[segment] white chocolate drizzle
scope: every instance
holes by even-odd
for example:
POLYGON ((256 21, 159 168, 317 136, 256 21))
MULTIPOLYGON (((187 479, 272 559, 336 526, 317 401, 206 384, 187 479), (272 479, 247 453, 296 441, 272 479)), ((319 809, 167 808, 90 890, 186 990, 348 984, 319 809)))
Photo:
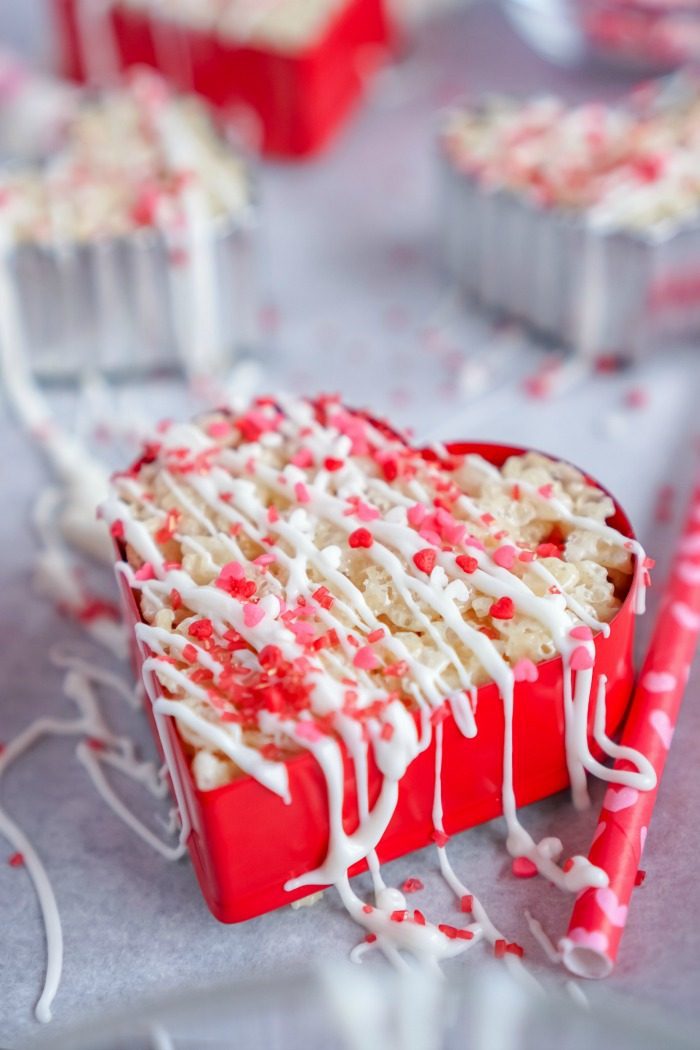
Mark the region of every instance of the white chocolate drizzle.
MULTIPOLYGON (((566 756, 576 805, 587 805, 586 772, 647 791, 656 781, 645 756, 622 750, 605 735, 605 677, 600 675, 594 717, 595 741, 609 758, 628 757, 633 769, 612 772, 591 755, 587 730, 595 657, 592 631, 609 632, 609 626, 557 581, 545 561, 535 561, 533 573, 547 588, 540 596, 512 570, 502 549, 521 550, 502 529, 497 551, 469 531, 483 534, 483 507, 463 490, 452 492, 451 543, 421 528, 415 507, 429 508, 447 469, 471 471, 506 491, 514 483, 481 457, 469 456, 450 469, 438 461, 453 458, 437 445, 438 464, 422 464, 405 483, 393 484, 361 460, 364 455, 380 465, 411 451, 401 440, 328 398, 312 403, 281 397, 256 401, 247 416, 211 416, 200 425, 175 425, 162 432, 146 461, 115 481, 113 494, 103 506, 103 516, 137 559, 118 568, 150 614, 136 629, 145 657, 146 680, 184 821, 184 793, 161 719, 171 716, 201 746, 227 756, 238 768, 289 800, 285 762, 265 756, 225 697, 228 654, 221 641, 228 630, 240 641, 235 662, 243 674, 262 675, 261 653, 274 649, 280 661, 302 660, 308 674, 309 700, 297 714, 261 707, 255 717, 255 734, 285 747, 310 751, 326 782, 330 825, 327 855, 321 866, 287 882, 290 891, 309 885, 335 884, 350 915, 366 929, 369 940, 354 949, 355 960, 374 945, 400 967, 406 952, 432 967, 483 938, 493 945, 508 943, 451 868, 443 840, 437 839, 441 873, 458 898, 471 897, 474 922, 460 931, 414 919, 401 892, 383 884, 375 852, 394 813, 402 779, 413 759, 435 739, 436 763, 433 824, 443 839, 441 791, 442 725, 430 718, 448 699, 457 727, 468 739, 477 735, 476 686, 456 647, 469 652, 498 687, 505 713, 502 796, 509 854, 530 860, 547 880, 569 892, 607 885, 607 875, 580 855, 561 865, 562 843, 554 837, 535 842, 519 821, 513 783, 514 670, 490 638, 459 611, 472 589, 496 603, 504 600, 546 634, 563 663, 566 756), (371 565, 379 568, 438 655, 430 666, 413 656, 400 631, 389 631, 343 564, 343 545, 355 546, 359 522, 367 536, 357 541, 371 565), (181 532, 176 520, 168 532, 185 556, 194 555, 211 582, 197 582, 181 565, 168 563, 153 531, 169 517, 148 489, 156 481, 191 527, 181 532), (321 661, 284 613, 296 603, 321 628, 335 631, 336 643, 321 661), (216 575, 230 570, 247 582, 243 567, 255 572, 244 552, 252 546, 269 554, 277 572, 260 570, 248 601, 216 575), (350 835, 343 828, 343 746, 354 761, 360 823, 350 835), (348 869, 366 859, 374 883, 375 905, 362 902, 349 886, 348 869), (157 610, 168 610, 174 592, 187 613, 180 630, 163 629, 153 622, 157 610), (403 665, 399 697, 380 686, 372 670, 391 661, 403 665), (372 810, 368 806, 368 754, 370 749, 383 778, 372 810), (324 525, 338 538, 325 547, 316 545, 315 533, 324 525), (212 686, 232 718, 222 720, 212 707, 212 686), (455 561, 461 551, 474 561, 467 576, 455 561), (351 676, 355 709, 347 710, 347 676, 351 676), (282 449, 290 454, 281 466, 267 453, 282 449), (332 605, 316 599, 320 587, 332 596, 332 605), (418 564, 427 547, 432 552, 426 570, 418 564), (192 680, 192 668, 204 673, 201 685, 192 680), (167 686, 169 697, 160 696, 157 681, 167 686), (257 436, 233 439, 252 427, 257 436), (361 713, 379 703, 376 716, 361 713), (209 632, 200 640, 197 625, 209 632)), ((630 599, 636 612, 643 611, 647 563, 641 546, 597 518, 577 513, 555 494, 517 480, 524 497, 546 504, 548 517, 635 557, 630 599)), ((522 969, 517 952, 507 953, 507 964, 522 969)))

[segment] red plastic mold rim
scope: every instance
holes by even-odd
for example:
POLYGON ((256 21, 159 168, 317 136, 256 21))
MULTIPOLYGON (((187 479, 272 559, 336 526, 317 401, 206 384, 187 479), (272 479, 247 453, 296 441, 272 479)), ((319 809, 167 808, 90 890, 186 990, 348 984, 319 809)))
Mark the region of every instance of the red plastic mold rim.
MULTIPOLYGON (((188 846, 202 893, 214 916, 224 923, 239 922, 290 903, 323 887, 304 887, 291 893, 284 890, 285 881, 320 866, 327 851, 329 828, 325 779, 313 756, 305 751, 287 760, 291 800, 289 804, 247 775, 214 790, 200 791, 193 781, 188 755, 172 718, 165 720, 191 825, 188 846)), ((443 723, 443 797, 445 829, 448 836, 501 815, 503 710, 495 683, 482 685, 477 694, 477 737, 466 740, 449 712, 443 723)), ((562 790, 569 782, 564 748, 563 667, 559 657, 540 663, 537 683, 515 683, 514 744, 514 787, 519 807, 562 790)), ((376 852, 383 863, 429 844, 434 829, 431 814, 435 758, 434 742, 414 760, 401 781, 397 808, 376 852)), ((630 592, 611 624, 609 636, 596 635, 593 695, 599 674, 607 675, 607 732, 613 734, 623 720, 633 683, 632 654, 634 619, 630 592)), ((523 454, 522 448, 491 444, 460 442, 446 445, 451 454, 478 454, 499 467, 509 456, 523 454)), ((358 825, 357 796, 351 760, 345 755, 344 823, 349 833, 358 825)), ((134 626, 141 619, 137 596, 120 576, 127 617, 134 626)), ((617 502, 610 523, 625 535, 634 538, 629 521, 617 502)), ((371 806, 378 796, 382 778, 370 758, 369 791, 371 806)), ((133 651, 139 672, 146 656, 134 642, 133 651)), ((349 871, 353 875, 367 868, 363 861, 349 871)), ((149 705, 147 710, 160 748, 160 741, 149 705)), ((156 678, 151 679, 155 696, 161 692, 156 678)))

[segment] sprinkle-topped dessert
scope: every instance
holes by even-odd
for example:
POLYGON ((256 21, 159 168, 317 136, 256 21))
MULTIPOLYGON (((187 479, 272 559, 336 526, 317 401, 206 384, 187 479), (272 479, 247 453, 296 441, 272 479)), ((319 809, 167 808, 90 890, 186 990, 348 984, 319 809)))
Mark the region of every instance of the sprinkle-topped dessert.
POLYGON ((573 468, 533 453, 508 459, 501 472, 475 457, 428 457, 333 399, 315 402, 262 400, 243 416, 215 415, 189 426, 168 426, 134 470, 115 479, 116 498, 105 508, 114 536, 125 542, 146 623, 140 636, 159 657, 158 678, 180 706, 178 727, 195 749, 194 771, 201 788, 224 782, 244 770, 280 782, 285 778, 276 761, 302 740, 333 731, 337 714, 354 718, 387 743, 407 711, 427 710, 504 674, 530 676, 536 662, 553 657, 573 629, 588 639, 614 616, 631 583, 632 552, 609 535, 604 522, 614 509, 611 500, 573 468))
POLYGON ((552 96, 522 102, 499 97, 488 100, 481 106, 455 111, 446 126, 442 143, 455 166, 489 189, 509 189, 541 206, 562 208, 585 215, 593 224, 629 230, 641 230, 678 225, 700 216, 700 93, 697 82, 684 80, 675 92, 660 86, 657 92, 650 90, 645 105, 609 106, 593 103, 571 108, 552 96), (656 98, 666 90, 669 98, 656 98))
POLYGON ((70 243, 123 236, 147 227, 172 228, 196 221, 200 226, 242 211, 249 200, 248 180, 243 164, 215 130, 203 106, 191 99, 175 99, 157 76, 141 73, 125 88, 83 104, 65 128, 60 146, 46 166, 13 168, 0 173, 0 220, 7 240, 23 243, 70 243))
MULTIPOLYGON (((183 780, 168 726, 173 718, 189 755, 191 775, 203 795, 257 781, 267 790, 259 805, 278 795, 303 822, 293 790, 296 752, 310 752, 326 784, 327 802, 313 803, 312 812, 326 811, 329 829, 322 862, 289 879, 300 855, 280 864, 285 893, 334 883, 351 915, 391 959, 399 948, 436 963, 484 936, 496 947, 506 942, 456 876, 447 859, 442 797, 444 720, 449 714, 463 739, 479 741, 481 683, 495 682, 503 707, 501 804, 508 828, 507 849, 561 888, 575 892, 607 883, 605 874, 580 855, 558 864, 563 844, 551 837, 537 844, 518 820, 514 782, 514 699, 517 683, 537 683, 543 660, 561 656, 566 760, 576 803, 586 803, 585 771, 643 789, 649 778, 643 757, 630 750, 628 771, 610 772, 590 751, 591 694, 596 681, 595 744, 606 754, 617 753, 605 730, 606 675, 595 673, 596 633, 605 638, 622 600, 642 611, 648 564, 638 544, 607 524, 613 502, 574 468, 533 452, 507 458, 501 469, 477 455, 455 453, 441 446, 419 451, 384 424, 343 406, 337 398, 264 397, 241 414, 217 412, 189 425, 166 424, 130 471, 117 475, 103 513, 124 560, 118 566, 127 589, 137 599, 144 678, 183 818, 183 841, 193 832, 224 866, 245 855, 246 883, 258 848, 272 862, 269 835, 282 817, 277 809, 257 818, 265 836, 249 855, 238 830, 233 841, 221 808, 192 821, 191 808, 200 806, 183 780), (434 755, 434 781, 427 800, 443 876, 477 921, 466 928, 430 924, 422 913, 407 910, 404 894, 381 880, 376 852, 400 802, 400 783, 428 747, 434 755), (348 871, 364 860, 373 874, 375 905, 362 901, 349 886, 348 871), (358 826, 347 830, 345 755, 351 758, 357 793, 358 826), (202 821, 214 821, 216 847, 202 838, 202 821)), ((318 819, 301 825, 284 826, 299 848, 305 834, 317 835, 318 819)), ((228 816, 240 822, 244 796, 230 796, 228 816)), ((239 918, 265 909, 242 905, 239 918)), ((303 795, 316 790, 306 778, 303 795)))

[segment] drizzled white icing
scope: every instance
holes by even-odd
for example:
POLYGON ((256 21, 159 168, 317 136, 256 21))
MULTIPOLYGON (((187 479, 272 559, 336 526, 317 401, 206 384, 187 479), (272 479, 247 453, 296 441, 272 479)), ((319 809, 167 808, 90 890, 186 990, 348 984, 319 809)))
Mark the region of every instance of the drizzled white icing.
MULTIPOLYGON (((167 786, 162 774, 152 762, 139 760, 130 737, 113 734, 105 722, 96 688, 102 685, 134 707, 134 691, 121 679, 82 659, 61 651, 53 653, 53 663, 65 670, 64 693, 76 706, 78 713, 74 718, 41 717, 31 723, 0 750, 0 780, 11 765, 23 756, 42 738, 48 736, 74 736, 79 738, 76 748, 77 758, 85 767, 102 798, 117 816, 143 840, 167 859, 176 860, 186 851, 182 837, 177 845, 169 845, 157 836, 124 805, 109 784, 102 770, 102 765, 111 766, 140 784, 154 797, 163 799, 167 786)), ((63 958, 63 936, 57 901, 46 870, 39 854, 21 829, 0 806, 0 833, 20 856, 34 886, 44 923, 47 955, 47 963, 43 989, 35 1009, 36 1018, 44 1024, 51 1020, 51 1008, 60 983, 63 958)))
MULTIPOLYGON (((610 510, 598 491, 550 466, 552 482, 528 481, 530 463, 510 476, 477 457, 450 456, 440 447, 431 463, 390 433, 329 399, 311 402, 260 399, 243 416, 214 415, 196 425, 167 427, 131 472, 117 477, 102 514, 128 551, 130 563, 118 567, 139 596, 144 620, 137 628, 157 719, 172 715, 189 743, 231 760, 231 776, 245 772, 288 799, 285 753, 302 748, 312 753, 326 781, 330 826, 327 856, 320 867, 288 882, 286 889, 334 883, 348 911, 367 931, 369 940, 399 965, 404 951, 434 966, 484 937, 518 967, 519 957, 450 867, 444 843, 441 800, 442 726, 431 717, 448 697, 456 723, 465 736, 479 735, 474 688, 489 678, 497 684, 505 709, 503 803, 509 853, 527 858, 553 883, 570 892, 607 884, 607 875, 578 855, 561 867, 562 842, 550 837, 537 844, 518 820, 513 784, 513 699, 516 670, 537 674, 531 659, 512 660, 503 620, 529 624, 563 660, 567 759, 576 803, 586 804, 585 770, 646 789, 654 785, 653 771, 642 755, 625 754, 634 769, 613 774, 590 754, 587 729, 594 660, 593 630, 604 631, 615 608, 593 603, 574 584, 585 569, 559 565, 550 543, 539 544, 501 526, 509 517, 499 501, 529 502, 566 534, 566 552, 585 549, 628 575, 635 559, 631 601, 642 612, 647 568, 643 550, 604 521, 610 510), (414 758, 430 744, 434 732, 437 764, 433 815, 442 874, 459 899, 472 897, 473 924, 461 929, 430 924, 380 878, 375 851, 395 810, 402 777, 414 758), (351 835, 343 829, 343 746, 352 758, 358 790, 359 826, 351 835), (374 881, 375 905, 365 904, 350 888, 347 870, 366 858, 374 881), (368 808, 367 765, 370 750, 383 778, 373 809, 368 808), (369 577, 378 569, 393 598, 378 606, 369 577), (411 633, 422 639, 417 657, 409 644, 411 633), (502 519, 488 511, 484 485, 502 519), (408 617, 409 631, 397 629, 402 615, 408 617)), ((620 750, 604 735, 604 679, 596 697, 595 738, 604 753, 617 758, 620 750)), ((171 754, 170 767, 179 802, 184 795, 171 754)))

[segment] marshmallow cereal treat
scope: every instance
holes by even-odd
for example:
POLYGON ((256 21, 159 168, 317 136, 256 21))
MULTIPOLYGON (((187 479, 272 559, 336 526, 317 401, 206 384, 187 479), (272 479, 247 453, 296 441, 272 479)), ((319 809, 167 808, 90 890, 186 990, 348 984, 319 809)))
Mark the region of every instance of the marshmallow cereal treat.
POLYGON ((574 214, 585 213, 589 222, 609 228, 641 231, 655 227, 681 224, 700 217, 700 93, 697 82, 689 81, 670 104, 644 106, 606 106, 595 102, 571 108, 555 97, 542 97, 523 102, 502 97, 489 98, 483 105, 454 111, 444 131, 444 146, 453 164, 486 188, 510 190, 539 206, 562 208, 574 214))
POLYGON ((441 138, 442 168, 440 238, 443 261, 452 278, 487 307, 525 322, 535 334, 561 342, 583 357, 640 358, 674 343, 694 341, 700 328, 697 288, 700 280, 700 84, 695 76, 682 75, 643 85, 622 104, 610 106, 592 102, 572 107, 551 96, 524 101, 492 96, 481 104, 454 109, 445 121, 441 138))
POLYGON ((121 88, 81 95, 72 115, 64 124, 56 146, 44 164, 17 164, 0 169, 0 245, 13 346, 5 349, 6 367, 16 372, 20 365, 43 377, 72 377, 88 365, 114 376, 176 368, 194 376, 224 375, 241 347, 254 346, 256 305, 253 242, 256 214, 247 164, 217 128, 204 105, 192 97, 176 96, 157 74, 141 70, 121 88))
POLYGON ((125 88, 84 103, 67 123, 60 146, 45 167, 22 167, 0 171, 0 220, 5 238, 20 243, 70 243, 124 236, 147 227, 165 228, 177 225, 189 211, 196 212, 200 224, 240 212, 247 206, 250 192, 247 173, 241 159, 230 149, 215 130, 204 108, 193 100, 172 97, 158 77, 142 73, 125 88))
MULTIPOLYGON (((508 848, 568 890, 596 884, 597 873, 583 857, 560 869, 549 850, 540 850, 517 820, 513 781, 513 690, 536 687, 541 668, 558 656, 564 667, 567 753, 574 790, 585 797, 584 768, 607 775, 588 749, 587 728, 598 637, 605 639, 622 606, 642 607, 648 567, 638 543, 607 523, 616 511, 611 498, 574 468, 535 452, 507 455, 500 469, 480 456, 439 446, 418 450, 387 426, 326 396, 310 400, 281 396, 258 398, 244 413, 216 412, 189 424, 165 424, 131 469, 114 477, 113 493, 101 510, 120 551, 119 573, 138 606, 136 637, 143 654, 147 686, 173 779, 181 778, 164 725, 174 719, 193 781, 202 796, 254 781, 294 807, 293 774, 304 752, 310 752, 326 778, 330 827, 323 863, 284 887, 342 885, 352 914, 358 912, 345 879, 352 864, 371 857, 395 811, 400 783, 418 757, 435 742, 437 788, 443 720, 449 715, 464 738, 479 743, 481 687, 495 682, 504 710, 502 805, 509 828, 508 848), (382 787, 371 813, 359 793, 360 825, 351 836, 343 826, 343 752, 352 755, 359 785, 370 761, 378 766, 382 787)), ((439 805, 433 811, 435 842, 446 844, 439 805)), ((597 676, 597 704, 604 703, 605 675, 597 676)))

